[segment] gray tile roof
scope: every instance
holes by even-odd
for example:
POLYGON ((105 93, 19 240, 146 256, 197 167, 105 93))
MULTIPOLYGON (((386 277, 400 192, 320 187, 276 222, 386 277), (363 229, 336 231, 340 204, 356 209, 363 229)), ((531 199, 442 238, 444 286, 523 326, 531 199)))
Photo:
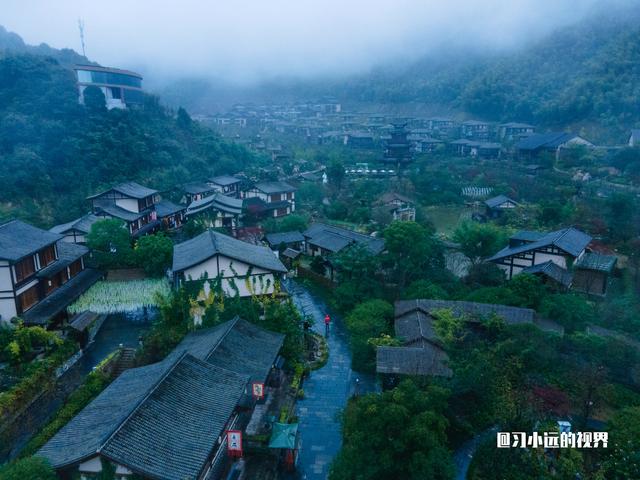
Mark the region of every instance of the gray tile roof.
POLYGON ((183 191, 190 194, 198 194, 210 192, 214 191, 214 188, 210 185, 206 183, 202 182, 192 182, 183 185, 183 191))
POLYGON ((423 346, 427 343, 439 343, 438 337, 433 326, 433 318, 427 313, 420 309, 416 308, 396 317, 394 322, 395 336, 402 339, 405 346, 423 346))
POLYGON ((216 176, 209 179, 208 181, 213 184, 221 186, 227 186, 241 182, 242 180, 234 176, 226 175, 219 175, 221 176, 216 176))
POLYGON ((100 218, 90 213, 69 222, 52 227, 49 231, 54 233, 63 234, 70 231, 75 230, 85 234, 89 233, 92 225, 96 222, 100 220, 100 218))
POLYGON ((398 347, 382 346, 377 348, 376 357, 376 369, 377 373, 402 375, 419 375, 424 376, 431 375, 436 376, 451 377, 453 373, 447 364, 448 360, 448 355, 440 347, 433 345, 428 345, 424 347, 398 347))
POLYGON ((519 150, 536 150, 540 148, 556 148, 565 143, 577 137, 575 134, 562 132, 553 132, 549 133, 533 134, 521 140, 515 147, 519 150))
POLYGON ((180 480, 188 478, 197 478, 206 466, 208 458, 216 447, 218 436, 223 435, 225 427, 245 389, 247 378, 187 355, 176 363, 174 367, 107 442, 101 450, 104 455, 134 471, 150 477, 171 480, 180 480))
POLYGON ((192 239, 174 246, 173 263, 173 272, 181 272, 218 254, 267 270, 277 272, 287 272, 286 268, 268 247, 253 245, 212 230, 208 230, 192 239))
POLYGON ((400 317, 417 309, 421 310, 430 315, 433 311, 441 309, 451 309, 456 316, 466 315, 468 320, 472 322, 477 322, 491 314, 495 314, 502 318, 508 324, 514 324, 533 323, 535 316, 535 311, 531 309, 492 304, 488 304, 464 301, 455 301, 424 299, 419 299, 415 300, 403 300, 395 302, 395 316, 400 317))
POLYGON ((107 457, 144 476, 174 480, 198 477, 233 411, 244 398, 245 386, 250 378, 265 380, 282 346, 284 335, 268 331, 236 317, 232 320, 212 328, 191 332, 163 362, 126 371, 54 436, 37 454, 48 459, 57 468, 75 464, 100 452, 107 457))
POLYGON ((237 317, 232 320, 211 329, 200 330, 189 334, 167 358, 179 355, 183 352, 187 352, 200 360, 204 360, 214 365, 261 381, 265 380, 277 355, 281 348, 284 340, 284 335, 263 329, 256 325, 237 317))
POLYGON ((145 187, 135 182, 125 182, 112 187, 109 189, 87 198, 92 199, 97 198, 103 195, 112 191, 118 192, 125 196, 137 199, 142 199, 147 197, 158 193, 159 191, 145 187))
POLYGON ((526 273, 534 275, 543 275, 566 287, 570 287, 572 280, 572 274, 550 260, 540 264, 533 265, 522 270, 522 273, 526 273))
POLYGON ((321 223, 313 223, 303 234, 309 243, 334 253, 338 252, 350 244, 357 243, 365 245, 373 254, 380 254, 384 249, 384 240, 372 237, 346 229, 321 223))
POLYGON ((301 242, 305 240, 301 232, 297 231, 289 231, 291 232, 286 232, 270 233, 265 235, 265 238, 269 245, 273 247, 277 247, 282 243, 287 244, 301 242))
POLYGON ((285 182, 277 182, 259 182, 255 184, 254 188, 262 192, 267 194, 278 193, 283 193, 292 192, 297 189, 285 182))
POLYGON ((497 196, 489 199, 484 202, 490 209, 496 208, 505 203, 510 202, 516 205, 518 205, 518 203, 510 198, 504 195, 499 195, 497 196))
POLYGON ((89 249, 85 246, 62 240, 57 242, 58 259, 48 266, 37 273, 37 276, 43 278, 49 278, 85 255, 89 253, 89 249))
POLYGON ((611 272, 614 268, 617 262, 617 257, 610 255, 604 255, 596 253, 586 253, 575 263, 574 268, 579 269, 592 270, 606 272, 611 272))
POLYGON ((62 236, 33 226, 18 220, 12 220, 0 226, 0 259, 16 262, 22 258, 34 253, 43 248, 56 242, 62 238, 62 236))
POLYGON ((61 312, 100 279, 105 273, 90 268, 86 268, 24 313, 20 316, 27 325, 46 325, 50 320, 61 312))
POLYGON ((178 213, 186 210, 186 207, 179 205, 175 204, 168 200, 164 199, 159 202, 155 204, 155 209, 159 218, 167 217, 178 213))
POLYGON ((217 439, 242 396, 248 379, 244 376, 217 367, 186 354, 170 362, 166 361, 126 371, 52 438, 38 453, 57 468, 79 462, 98 453, 145 476, 173 480, 198 477, 216 444, 217 439))
POLYGON ((147 211, 137 212, 133 212, 125 209, 117 205, 108 199, 96 199, 94 202, 94 206, 97 214, 103 213, 108 216, 120 219, 126 222, 133 222, 146 215, 147 211))
POLYGON ((187 214, 190 215, 196 214, 209 209, 213 209, 234 215, 238 215, 242 214, 243 200, 234 198, 220 194, 215 194, 192 202, 187 209, 187 214))
POLYGON ((591 236, 572 227, 571 227, 545 234, 535 241, 514 247, 506 247, 488 259, 488 261, 493 261, 540 248, 555 246, 570 255, 575 257, 579 256, 592 240, 591 236))

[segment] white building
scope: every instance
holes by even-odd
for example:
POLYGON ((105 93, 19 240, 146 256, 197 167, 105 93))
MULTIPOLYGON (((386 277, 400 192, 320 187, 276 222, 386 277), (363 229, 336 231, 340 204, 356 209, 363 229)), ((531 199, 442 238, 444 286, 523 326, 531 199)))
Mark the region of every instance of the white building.
POLYGON ((174 284, 177 286, 184 282, 209 279, 209 286, 220 289, 225 295, 245 297, 255 295, 273 294, 278 280, 288 271, 270 248, 247 243, 211 230, 209 230, 192 239, 174 246, 173 265, 174 284))

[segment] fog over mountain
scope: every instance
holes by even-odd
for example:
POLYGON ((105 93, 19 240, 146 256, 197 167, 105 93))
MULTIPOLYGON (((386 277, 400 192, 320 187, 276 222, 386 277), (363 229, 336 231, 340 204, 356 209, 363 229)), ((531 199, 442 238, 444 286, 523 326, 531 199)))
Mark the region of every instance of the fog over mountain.
POLYGON ((149 86, 189 77, 246 85, 279 78, 308 78, 345 76, 364 72, 377 65, 414 60, 432 52, 445 53, 451 49, 473 52, 503 51, 540 38, 554 29, 577 22, 595 8, 602 8, 629 2, 588 0, 401 0, 391 2, 364 0, 325 0, 321 2, 306 0, 240 0, 232 2, 193 0, 171 2, 111 0, 108 4, 75 0, 3 0, 0 21, 7 29, 19 33, 28 44, 46 43, 56 48, 72 48, 82 53, 78 25, 79 17, 84 21, 87 57, 102 64, 136 69, 144 73, 149 86))

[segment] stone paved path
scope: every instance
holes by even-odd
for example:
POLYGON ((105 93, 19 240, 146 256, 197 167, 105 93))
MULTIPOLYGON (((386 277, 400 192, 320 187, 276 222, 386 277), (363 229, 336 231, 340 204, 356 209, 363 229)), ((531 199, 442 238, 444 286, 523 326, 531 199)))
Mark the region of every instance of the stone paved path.
POLYGON ((351 361, 347 335, 342 319, 328 309, 323 302, 298 283, 290 282, 288 288, 294 302, 303 315, 311 315, 315 321, 313 329, 318 332, 324 334, 324 316, 328 311, 332 319, 331 328, 328 336, 329 356, 327 364, 322 368, 313 372, 304 382, 303 387, 305 398, 297 402, 296 410, 300 424, 299 428, 301 443, 298 465, 298 478, 306 480, 325 480, 332 460, 341 447, 341 433, 338 415, 346 404, 349 397, 355 393, 357 377, 359 379, 358 394, 376 391, 375 377, 353 372, 350 366, 351 361))

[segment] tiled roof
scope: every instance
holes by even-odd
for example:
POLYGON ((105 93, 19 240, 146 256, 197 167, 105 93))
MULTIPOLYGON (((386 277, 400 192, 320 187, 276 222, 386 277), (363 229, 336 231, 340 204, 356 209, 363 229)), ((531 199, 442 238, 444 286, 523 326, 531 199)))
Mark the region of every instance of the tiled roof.
POLYGON ((90 268, 86 268, 24 313, 20 316, 27 325, 44 325, 61 312, 87 290, 102 277, 105 273, 90 268))
POLYGON ((215 194, 192 202, 187 209, 187 215, 193 215, 209 209, 215 209, 227 213, 238 215, 242 213, 243 200, 230 197, 220 194, 215 194))
POLYGON ((170 216, 182 211, 186 210, 186 207, 179 205, 175 204, 168 200, 163 199, 159 202, 155 204, 155 209, 159 218, 170 216))
POLYGON ((111 217, 118 218, 127 222, 133 222, 146 215, 147 211, 137 212, 133 212, 125 209, 117 205, 108 199, 96 199, 94 202, 94 206, 97 214, 103 212, 111 217))
POLYGON ((380 254, 384 249, 384 240, 372 237, 362 234, 350 230, 321 223, 313 223, 303 234, 307 241, 311 244, 332 252, 338 252, 350 244, 357 243, 364 245, 374 254, 380 254))
POLYGON ((92 225, 101 219, 91 213, 88 214, 86 214, 79 218, 67 223, 54 226, 49 231, 54 233, 63 234, 67 232, 72 230, 76 230, 82 233, 89 233, 92 225))
POLYGON ((0 226, 0 259, 7 260, 13 262, 17 261, 26 256, 32 254, 45 247, 54 243, 62 238, 62 236, 33 226, 18 220, 12 220, 0 226))
POLYGON ((286 232, 270 233, 265 235, 266 240, 272 247, 278 246, 282 243, 288 244, 291 243, 304 242, 304 236, 298 231, 289 231, 291 232, 286 232))
POLYGON ((88 253, 89 253, 89 249, 85 246, 62 240, 57 242, 58 259, 54 262, 37 273, 37 276, 41 278, 49 278, 68 266, 88 253))
POLYGON ((210 192, 214 190, 214 188, 206 183, 202 182, 192 182, 183 185, 183 191, 190 194, 198 194, 203 193, 210 192))
POLYGON ((98 452, 146 477, 173 480, 199 478, 211 453, 217 446, 217 439, 237 405, 245 398, 244 390, 249 378, 265 380, 282 346, 284 335, 267 331, 238 317, 212 328, 191 332, 163 362, 126 371, 54 436, 38 453, 57 468, 75 464, 93 456, 98 452))
POLYGON ((254 245, 211 230, 209 230, 191 239, 174 246, 173 261, 173 272, 180 272, 205 261, 218 254, 256 266, 270 271, 281 272, 286 272, 286 268, 268 247, 254 245))
POLYGON ((159 191, 145 187, 135 182, 125 182, 112 187, 109 189, 98 194, 92 196, 87 198, 92 199, 97 198, 103 195, 112 191, 118 192, 125 196, 137 199, 142 199, 155 194, 159 191))
POLYGON ((57 468, 77 463, 99 452, 118 463, 144 476, 173 480, 188 478, 198 478, 215 446, 218 438, 243 393, 247 381, 246 377, 219 368, 186 354, 171 362, 166 361, 144 367, 127 370, 51 439, 38 453, 57 468))
POLYGON ((488 316, 494 314, 500 317, 508 324, 534 323, 535 311, 531 309, 492 304, 488 304, 464 301, 455 301, 424 299, 418 299, 416 300, 403 300, 395 302, 395 316, 400 317, 417 309, 421 310, 429 315, 436 310, 445 309, 451 309, 455 315, 459 316, 466 315, 468 321, 477 322, 483 318, 488 316))
POLYGON ((544 275, 552 279, 558 283, 566 287, 570 286, 572 281, 572 277, 571 273, 550 260, 540 264, 533 265, 522 270, 522 273, 526 273, 535 275, 540 274, 544 275))
POLYGON ((226 175, 222 175, 214 177, 213 177, 208 180, 211 183, 216 184, 214 185, 226 186, 241 182, 241 179, 238 178, 234 176, 226 175))
POLYGON ((493 261, 540 248, 551 246, 555 246, 570 255, 577 257, 588 245, 593 240, 591 236, 572 227, 571 227, 545 234, 535 241, 514 247, 506 247, 488 259, 488 261, 493 261))
POLYGON ((510 202, 516 205, 518 205, 519 204, 510 198, 504 195, 499 195, 497 196, 489 199, 484 202, 489 208, 495 208, 505 203, 510 202))
POLYGON ((217 366, 261 381, 265 380, 278 353, 284 341, 284 335, 263 329, 256 325, 237 317, 232 320, 211 329, 199 330, 188 335, 171 354, 168 358, 179 355, 183 352, 187 352, 197 358, 217 366))
POLYGON ((431 375, 436 376, 451 377, 453 373, 447 364, 448 360, 448 356, 440 347, 428 344, 426 347, 398 347, 382 346, 377 348, 376 357, 376 373, 407 375, 420 375, 424 376, 431 375))
POLYGON ((296 188, 290 185, 285 182, 260 182, 255 184, 254 188, 262 192, 267 194, 278 193, 285 193, 292 192, 296 190, 296 188))
POLYGON ((575 263, 574 268, 578 269, 593 270, 605 272, 611 272, 614 268, 617 262, 617 257, 612 255, 603 255, 596 253, 586 253, 575 263))
POLYGON ((556 148, 565 143, 577 137, 577 135, 563 132, 552 132, 550 133, 533 134, 521 140, 516 146, 517 149, 522 150, 535 150, 541 148, 556 148))
POLYGON ((396 317, 394 324, 396 337, 402 339, 405 346, 424 346, 426 342, 439 343, 438 337, 433 326, 433 318, 427 313, 417 308, 396 317))

